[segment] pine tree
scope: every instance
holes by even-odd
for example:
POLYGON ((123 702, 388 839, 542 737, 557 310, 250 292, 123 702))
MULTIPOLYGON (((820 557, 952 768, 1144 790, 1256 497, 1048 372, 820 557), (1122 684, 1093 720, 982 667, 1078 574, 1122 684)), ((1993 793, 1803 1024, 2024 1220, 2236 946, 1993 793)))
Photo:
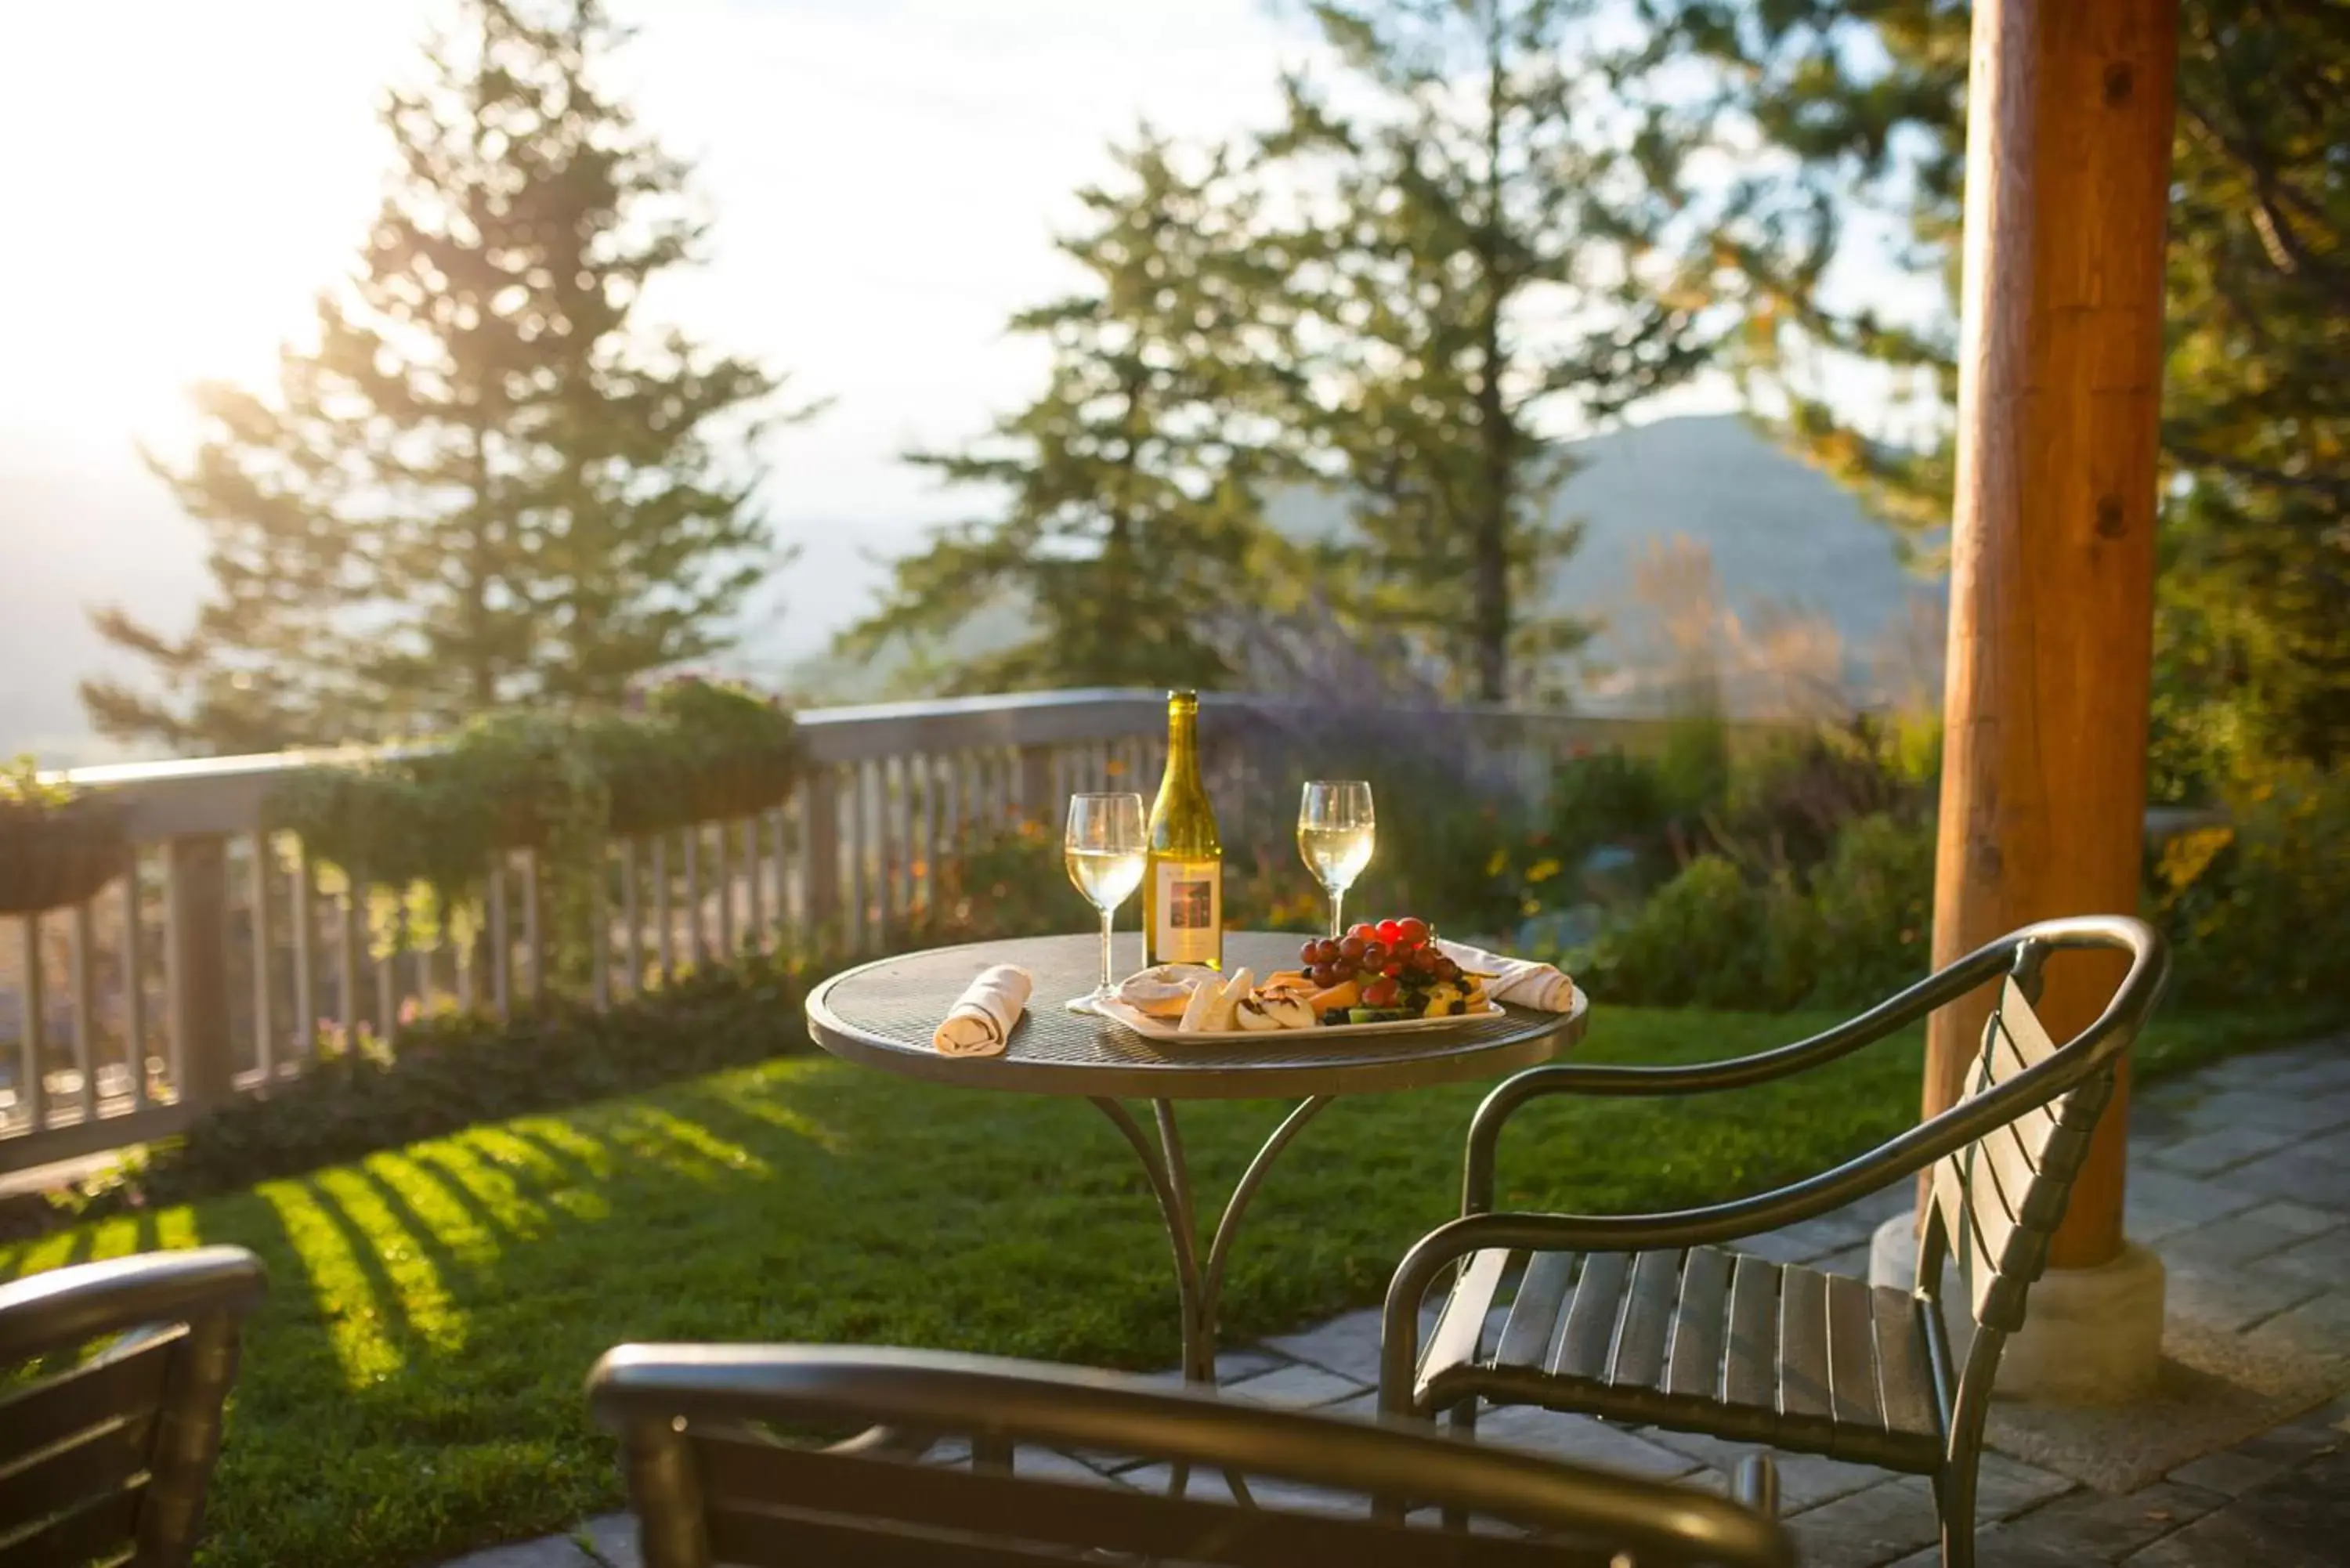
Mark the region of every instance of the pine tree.
MULTIPOLYGON (((2183 0, 2167 299, 2169 336, 2162 433, 2167 467, 2157 623, 2157 788, 2181 792, 2231 768, 2286 756, 2333 767, 2350 758, 2350 634, 2338 607, 2350 600, 2350 398, 2339 368, 2350 349, 2350 184, 2340 151, 2350 142, 2350 28, 2342 7, 2281 0, 2183 0)), ((1786 401, 1790 441, 1847 481, 1929 556, 1949 516, 1953 457, 1946 410, 1955 404, 1957 289, 1970 14, 1958 0, 1679 0, 1680 40, 1695 53, 1727 65, 1728 105, 1795 161, 1790 179, 1752 182, 1721 235, 1742 283, 1749 370, 1786 401), (1860 216, 1875 212, 1907 228, 1909 264, 1941 288, 1941 312, 1900 319, 1838 304, 1824 282, 1860 216), (1834 407, 1805 371, 1825 354, 1907 371, 1935 440, 1893 441, 1834 407)))
POLYGON ((427 50, 427 82, 389 94, 383 116, 398 151, 396 174, 348 286, 320 295, 316 348, 285 349, 274 396, 213 384, 196 393, 203 439, 185 468, 150 460, 208 535, 212 587, 189 636, 175 640, 109 609, 95 618, 109 640, 151 660, 163 692, 86 681, 84 699, 100 730, 190 749, 234 750, 417 732, 517 701, 610 702, 632 675, 722 647, 728 616, 778 556, 750 497, 762 474, 753 454, 776 379, 753 364, 645 327, 635 314, 649 277, 693 258, 702 236, 681 164, 665 155, 600 85, 603 61, 625 40, 596 0, 467 0, 462 24, 427 50))
POLYGON ((1287 125, 1266 144, 1303 192, 1310 215, 1295 286, 1312 397, 1296 427, 1326 473, 1350 498, 1367 547, 1350 557, 1359 615, 1415 628, 1462 692, 1492 701, 1522 694, 1588 630, 1536 612, 1545 575, 1575 546, 1578 530, 1550 520, 1556 491, 1573 470, 1554 438, 1573 424, 1603 421, 1697 369, 1711 347, 1685 261, 1673 251, 1682 152, 1693 137, 1651 85, 1642 40, 1610 41, 1598 0, 1370 0, 1312 7, 1346 70, 1336 88, 1293 78, 1287 125))
POLYGON ((1232 671, 1206 628, 1210 614, 1236 594, 1259 592, 1266 575, 1253 570, 1270 549, 1253 487, 1272 469, 1269 411, 1283 377, 1278 323, 1265 306, 1279 296, 1285 258, 1260 239, 1256 201, 1222 151, 1193 160, 1146 129, 1135 145, 1115 151, 1120 179, 1077 193, 1089 224, 1057 246, 1089 276, 1086 288, 1015 315, 1011 330, 1041 338, 1052 350, 1047 386, 1038 398, 963 451, 909 454, 949 483, 1002 496, 1000 513, 939 530, 923 550, 899 561, 881 607, 843 636, 843 649, 866 652, 894 641, 935 650, 979 611, 1015 604, 1034 635, 941 672, 944 685, 962 691, 1099 684, 1216 686, 1232 671))

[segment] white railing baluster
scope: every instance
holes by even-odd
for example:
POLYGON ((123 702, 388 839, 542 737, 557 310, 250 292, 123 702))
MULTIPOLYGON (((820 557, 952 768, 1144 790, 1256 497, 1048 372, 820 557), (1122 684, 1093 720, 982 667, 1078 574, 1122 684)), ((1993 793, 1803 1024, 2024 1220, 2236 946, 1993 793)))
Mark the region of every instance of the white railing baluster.
POLYGON ((420 940, 412 944, 412 969, 420 1017, 429 1015, 438 992, 435 962, 446 940, 446 905, 436 898, 433 925, 433 939, 430 946, 420 940))
POLYGON ((674 978, 674 949, 671 879, 667 862, 668 833, 656 833, 651 841, 650 859, 653 886, 656 955, 659 975, 664 985, 674 978))
POLYGON ((799 787, 795 787, 790 796, 768 814, 768 830, 775 838, 775 857, 767 866, 773 878, 768 883, 768 895, 775 907, 775 949, 780 952, 792 945, 792 845, 799 829, 796 802, 799 797, 799 787))
POLYGON ((268 832, 257 829, 250 837, 249 897, 250 909, 249 925, 253 967, 255 1059, 262 1082, 274 1078, 276 1054, 275 1034, 276 1014, 271 940, 272 884, 275 867, 268 832))
POLYGON ((501 1022, 510 1021, 512 1015, 513 984, 506 855, 503 850, 492 852, 486 883, 486 919, 489 935, 492 1005, 501 1022))
POLYGON ((355 1048, 365 1013, 360 999, 361 973, 360 953, 366 917, 364 871, 346 867, 340 906, 337 946, 338 1008, 345 1037, 343 1042, 346 1051, 355 1048))
POLYGON ((687 826, 683 841, 683 899, 688 924, 685 950, 688 961, 698 966, 706 961, 707 955, 702 880, 701 874, 702 825, 698 822, 687 826))
POLYGON ((764 951, 765 932, 764 904, 764 813, 755 813, 742 819, 739 825, 745 898, 744 946, 751 953, 764 951))
POLYGON ((290 915, 293 934, 294 1009, 292 1041, 297 1061, 305 1065, 315 1055, 317 1023, 316 999, 316 942, 315 868, 307 844, 299 844, 296 849, 295 877, 290 915))
POLYGON ((535 1004, 544 1000, 547 992, 538 855, 535 849, 525 849, 521 859, 523 940, 528 969, 528 995, 535 1004))
POLYGON ((731 852, 729 825, 723 819, 712 825, 713 880, 717 896, 717 955, 722 961, 730 961, 735 953, 736 924, 734 915, 734 858, 731 852))
POLYGON ((145 987, 146 949, 144 939, 140 856, 135 845, 127 852, 122 880, 124 912, 121 960, 125 979, 125 1056, 134 1111, 143 1111, 149 1105, 148 1061, 148 1021, 145 987))
POLYGON ((22 957, 21 997, 25 1019, 20 1037, 20 1050, 24 1065, 19 1100, 26 1107, 31 1130, 37 1132, 47 1127, 46 1052, 46 987, 40 947, 40 915, 31 913, 18 918, 22 957))
POLYGON ((69 980, 74 1020, 74 1056, 80 1081, 78 1098, 81 1121, 94 1121, 98 1115, 97 1083, 98 1062, 97 1037, 99 1023, 94 980, 95 929, 90 904, 87 900, 73 907, 69 980))
POLYGON ((383 947, 376 956, 376 974, 377 1029, 380 1039, 388 1044, 395 1040, 398 1033, 400 999, 395 961, 405 940, 405 904, 393 888, 390 930, 383 947))
POLYGON ((599 837, 596 846, 594 865, 591 869, 589 929, 592 1000, 598 1012, 609 1010, 612 1000, 610 951, 611 938, 608 879, 611 869, 609 846, 599 837))
POLYGON ((623 839, 619 846, 619 875, 621 899, 622 952, 622 978, 629 997, 640 995, 643 990, 642 942, 639 918, 639 846, 638 839, 623 839))

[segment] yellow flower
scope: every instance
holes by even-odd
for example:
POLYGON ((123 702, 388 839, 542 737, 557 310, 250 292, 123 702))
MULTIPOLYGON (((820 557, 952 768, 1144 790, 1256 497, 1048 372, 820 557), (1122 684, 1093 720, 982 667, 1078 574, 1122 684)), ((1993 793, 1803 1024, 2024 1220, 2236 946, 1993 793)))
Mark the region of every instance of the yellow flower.
POLYGON ((1488 861, 1485 874, 1489 877, 1498 877, 1507 868, 1508 857, 1505 849, 1496 848, 1488 861))
POLYGON ((1527 869, 1526 879, 1531 883, 1538 883, 1547 880, 1559 874, 1563 867, 1561 862, 1555 858, 1546 857, 1537 861, 1527 869))

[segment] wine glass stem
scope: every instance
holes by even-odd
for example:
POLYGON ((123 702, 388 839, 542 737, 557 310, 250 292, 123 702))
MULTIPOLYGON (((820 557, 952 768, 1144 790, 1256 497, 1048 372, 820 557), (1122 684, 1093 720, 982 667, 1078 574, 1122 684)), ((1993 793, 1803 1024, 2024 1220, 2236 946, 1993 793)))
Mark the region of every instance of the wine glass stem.
POLYGON ((1104 993, 1109 992, 1114 986, 1113 967, 1113 939, 1114 909, 1103 909, 1101 912, 1102 925, 1099 990, 1104 993))
POLYGON ((1333 888, 1330 892, 1330 937, 1334 940, 1340 938, 1343 932, 1341 909, 1345 888, 1333 888))

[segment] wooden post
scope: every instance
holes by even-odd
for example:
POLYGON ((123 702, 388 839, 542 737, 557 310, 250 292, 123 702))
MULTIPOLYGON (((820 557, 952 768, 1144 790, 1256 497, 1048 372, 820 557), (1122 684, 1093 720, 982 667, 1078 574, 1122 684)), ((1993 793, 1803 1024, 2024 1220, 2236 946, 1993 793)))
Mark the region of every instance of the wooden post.
MULTIPOLYGON (((1938 849, 1934 958, 1939 966, 2018 925, 2066 913, 2133 912, 2137 905, 2146 775, 2166 221, 2177 41, 2177 0, 1976 0, 1970 90, 1960 378, 1944 770, 1938 849)), ((2076 1269, 2107 1262, 2120 1252, 2127 1101, 2120 1096, 2106 1116, 2050 1262, 2076 1269)), ((1929 1029, 1923 1109, 1932 1116, 1955 1099, 1990 1005, 1988 998, 1937 1014, 1929 1029)), ((2060 1040, 2088 1023, 2117 976, 2070 955, 2051 966, 2041 1011, 2060 1040)))

